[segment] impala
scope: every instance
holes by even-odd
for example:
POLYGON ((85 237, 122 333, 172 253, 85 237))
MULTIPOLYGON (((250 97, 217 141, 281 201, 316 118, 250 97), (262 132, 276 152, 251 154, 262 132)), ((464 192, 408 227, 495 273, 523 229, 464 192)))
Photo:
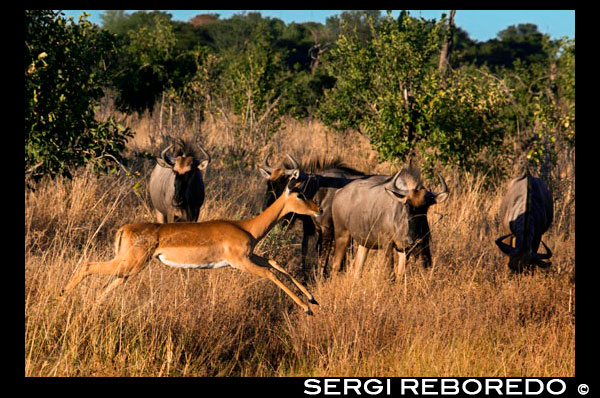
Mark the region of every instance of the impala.
POLYGON ((294 172, 283 194, 270 206, 264 212, 253 218, 239 221, 227 220, 215 220, 196 223, 134 223, 123 226, 115 234, 115 259, 104 262, 90 262, 83 266, 64 289, 63 293, 68 292, 86 276, 92 274, 105 274, 117 276, 98 297, 100 301, 110 291, 121 284, 129 277, 139 272, 149 263, 149 259, 155 257, 168 266, 179 268, 192 268, 211 269, 229 266, 267 278, 277 285, 297 303, 308 315, 312 315, 311 309, 279 279, 274 270, 283 274, 307 296, 309 303, 319 305, 310 292, 275 261, 253 253, 255 246, 283 216, 291 212, 317 216, 323 212, 313 201, 306 199, 302 193, 302 182, 298 180, 299 172, 294 172))
POLYGON ((264 208, 268 207, 284 190, 290 175, 296 170, 300 171, 300 180, 305 181, 303 193, 307 198, 311 199, 321 207, 323 215, 319 217, 312 217, 305 215, 301 215, 292 219, 292 222, 298 219, 302 222, 303 229, 302 250, 302 263, 305 276, 307 275, 313 259, 318 261, 318 257, 323 257, 322 272, 327 267, 329 254, 334 236, 333 222, 331 212, 331 204, 336 191, 355 179, 365 177, 364 173, 346 166, 339 158, 333 157, 320 158, 316 157, 304 158, 300 164, 291 155, 287 154, 293 168, 289 168, 283 163, 278 167, 271 167, 268 163, 269 155, 265 159, 263 165, 258 168, 267 182, 264 208), (316 254, 317 258, 313 258, 316 254))

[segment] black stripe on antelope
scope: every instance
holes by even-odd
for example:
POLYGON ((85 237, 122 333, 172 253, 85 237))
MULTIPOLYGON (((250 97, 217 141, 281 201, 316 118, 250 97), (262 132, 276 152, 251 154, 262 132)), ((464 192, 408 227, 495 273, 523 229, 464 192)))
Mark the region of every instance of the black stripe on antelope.
POLYGON ((290 155, 286 154, 290 164, 281 163, 277 168, 268 164, 269 155, 265 158, 263 165, 258 167, 261 173, 266 180, 266 188, 263 208, 268 207, 284 190, 290 175, 295 171, 299 171, 299 180, 303 182, 302 191, 307 199, 311 199, 321 207, 323 214, 319 217, 313 217, 305 215, 289 215, 288 222, 293 222, 297 219, 301 220, 303 227, 302 252, 302 265, 306 277, 309 269, 321 256, 324 260, 324 268, 327 264, 327 260, 333 238, 333 223, 331 215, 331 204, 335 191, 357 178, 364 176, 363 173, 347 166, 338 158, 333 157, 325 158, 318 158, 314 157, 302 159, 300 163, 290 155))
POLYGON ((503 253, 508 255, 508 265, 511 270, 519 273, 526 269, 533 270, 532 266, 538 266, 545 269, 551 265, 547 260, 552 256, 552 252, 542 240, 542 236, 549 228, 553 219, 553 200, 552 195, 542 180, 532 176, 527 170, 524 175, 510 181, 507 191, 500 205, 499 216, 504 235, 498 238, 495 242, 503 253), (540 243, 544 246, 546 253, 537 253, 540 243))
POLYGON ((351 237, 358 245, 354 268, 357 275, 360 275, 369 250, 374 249, 385 249, 392 277, 403 274, 406 260, 412 255, 421 259, 424 267, 429 267, 431 263, 429 224, 427 218, 428 209, 435 204, 444 202, 448 196, 448 188, 443 178, 439 176, 442 187, 440 192, 429 191, 424 187, 418 168, 410 166, 399 171, 394 176, 382 175, 370 176, 354 180, 335 193, 332 203, 332 211, 335 234, 335 252, 332 265, 332 271, 337 272, 341 269, 348 243, 351 237), (394 250, 398 252, 399 264, 394 274, 394 258, 392 254, 394 250))
POLYGON ((205 198, 205 190, 202 173, 208 165, 211 159, 207 152, 198 144, 202 157, 197 156, 191 145, 178 138, 176 143, 179 148, 176 156, 168 155, 169 150, 176 145, 172 143, 162 151, 151 174, 149 184, 149 191, 156 217, 159 223, 182 221, 197 222, 200 210, 205 198))

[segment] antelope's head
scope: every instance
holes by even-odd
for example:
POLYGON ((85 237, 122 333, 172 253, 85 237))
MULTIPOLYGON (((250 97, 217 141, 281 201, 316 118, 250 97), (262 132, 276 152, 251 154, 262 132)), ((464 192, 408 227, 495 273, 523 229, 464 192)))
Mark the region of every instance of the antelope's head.
POLYGON ((323 214, 322 210, 313 200, 306 198, 303 192, 306 181, 301 179, 301 172, 298 170, 294 170, 290 175, 289 181, 286 186, 283 194, 285 199, 285 204, 284 213, 288 213, 292 212, 294 213, 313 216, 317 217, 323 214))

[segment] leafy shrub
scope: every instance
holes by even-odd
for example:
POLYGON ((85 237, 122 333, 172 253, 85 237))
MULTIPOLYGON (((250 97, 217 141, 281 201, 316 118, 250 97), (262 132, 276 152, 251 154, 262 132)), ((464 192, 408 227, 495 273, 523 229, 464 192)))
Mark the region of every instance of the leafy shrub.
POLYGON ((418 149, 429 169, 437 159, 444 164, 456 164, 467 170, 482 166, 477 156, 484 147, 493 148, 501 143, 502 133, 496 126, 497 122, 496 116, 506 101, 498 82, 492 78, 467 69, 459 69, 443 75, 438 72, 436 58, 440 51, 440 39, 444 18, 438 22, 412 18, 404 12, 397 22, 390 16, 381 20, 377 26, 371 24, 371 40, 363 41, 355 34, 341 35, 331 55, 329 71, 337 80, 334 88, 325 92, 325 98, 320 109, 320 116, 328 124, 338 129, 357 128, 368 137, 383 159, 404 160, 418 149))
POLYGON ((37 179, 45 175, 58 175, 71 176, 70 169, 91 162, 102 169, 107 167, 105 155, 118 158, 127 138, 133 135, 128 128, 121 128, 112 117, 105 121, 97 121, 94 116, 95 106, 103 94, 102 85, 104 76, 101 66, 105 52, 110 51, 113 41, 109 33, 96 28, 83 17, 76 25, 72 19, 66 20, 60 14, 50 10, 25 10, 25 175, 37 179))

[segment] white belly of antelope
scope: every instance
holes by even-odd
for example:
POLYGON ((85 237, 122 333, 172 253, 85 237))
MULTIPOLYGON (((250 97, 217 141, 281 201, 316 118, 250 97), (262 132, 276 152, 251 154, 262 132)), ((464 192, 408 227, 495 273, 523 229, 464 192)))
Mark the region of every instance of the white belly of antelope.
POLYGON ((230 266, 228 262, 224 260, 219 262, 213 263, 196 264, 182 263, 168 260, 163 254, 158 255, 159 260, 166 265, 177 268, 193 268, 208 269, 212 269, 230 266))

